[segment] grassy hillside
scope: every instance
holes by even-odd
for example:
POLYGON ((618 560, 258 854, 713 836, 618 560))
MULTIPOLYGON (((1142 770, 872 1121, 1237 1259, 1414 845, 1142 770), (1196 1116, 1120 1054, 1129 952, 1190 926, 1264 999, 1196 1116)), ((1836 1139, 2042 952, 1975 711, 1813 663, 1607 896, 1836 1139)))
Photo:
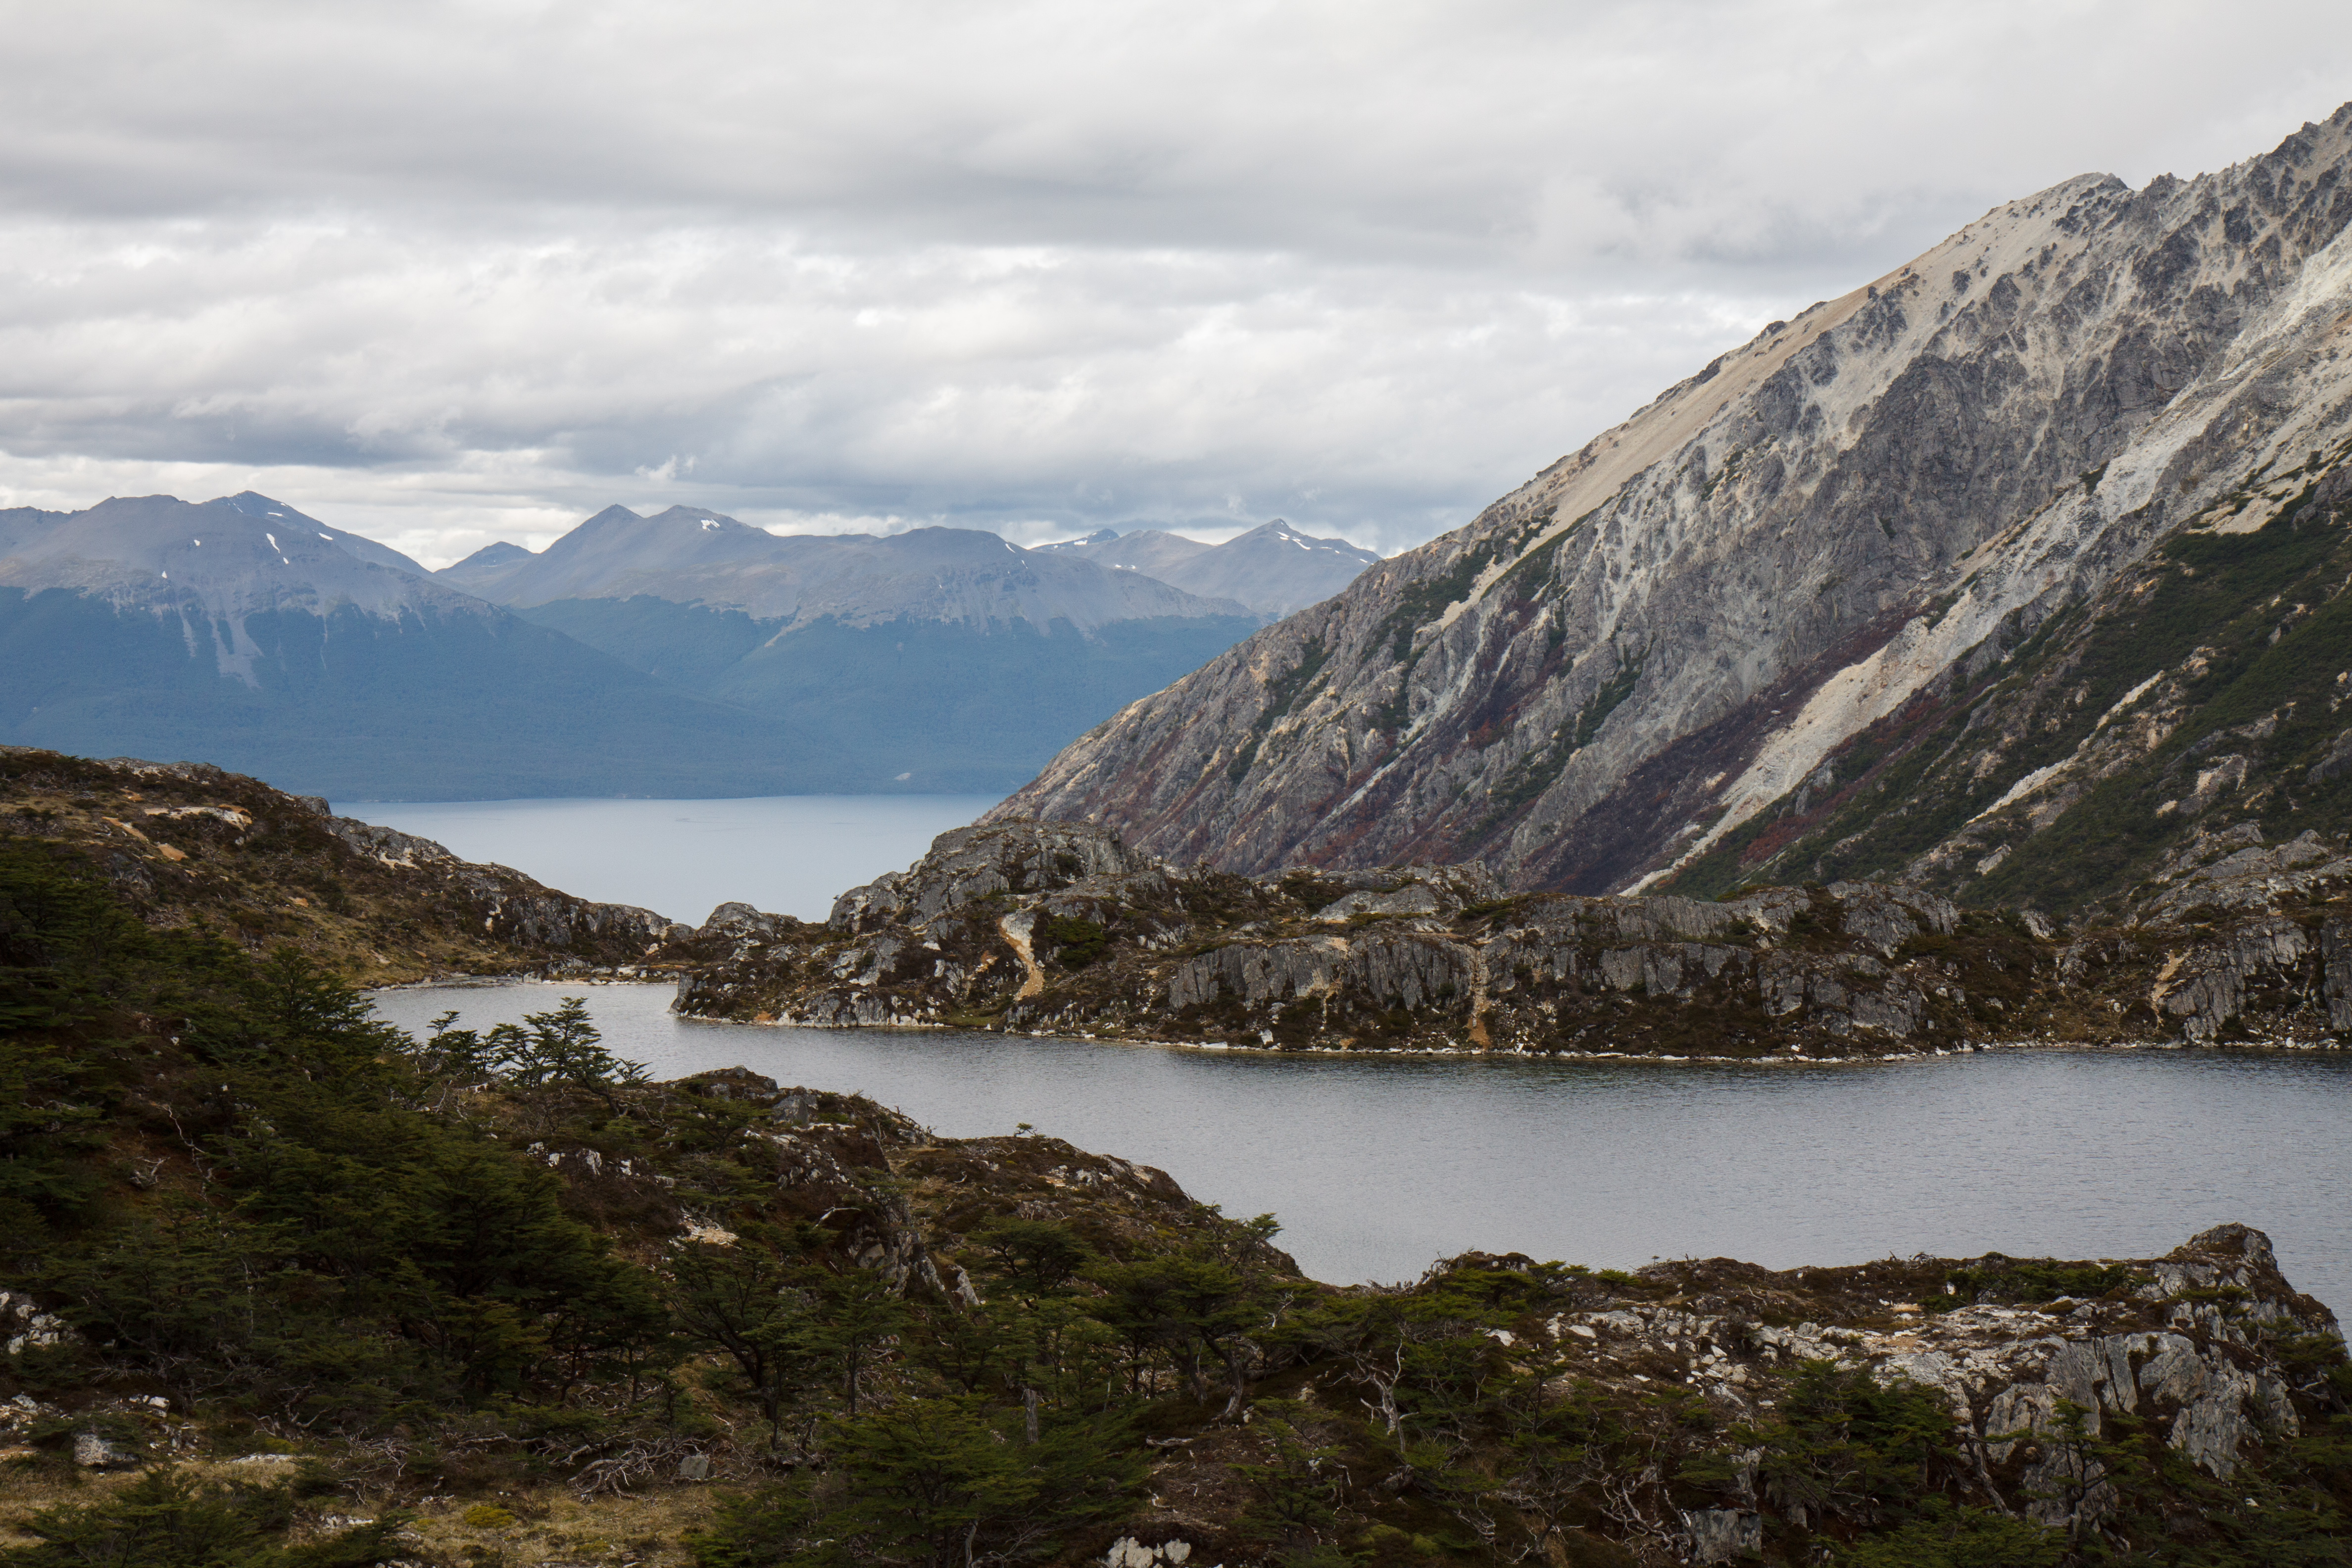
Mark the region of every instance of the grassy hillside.
POLYGON ((44 856, 61 871, 99 879, 120 906, 152 928, 221 940, 249 954, 285 946, 347 981, 381 985, 438 976, 617 969, 643 963, 663 928, 651 912, 580 900, 509 869, 433 857, 437 847, 329 815, 325 801, 290 795, 252 778, 200 764, 161 765, 95 761, 41 751, 0 748, 0 841, 17 854, 44 856))

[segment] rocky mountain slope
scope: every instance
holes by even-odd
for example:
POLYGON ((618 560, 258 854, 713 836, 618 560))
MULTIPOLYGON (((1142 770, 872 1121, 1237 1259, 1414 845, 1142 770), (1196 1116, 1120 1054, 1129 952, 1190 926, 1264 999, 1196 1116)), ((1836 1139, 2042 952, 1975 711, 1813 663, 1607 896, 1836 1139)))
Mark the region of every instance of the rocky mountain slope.
POLYGON ((1230 599, 1211 599, 1068 553, 1024 551, 990 531, 933 528, 894 536, 778 536, 706 510, 675 507, 648 519, 616 505, 587 520, 541 552, 483 552, 437 575, 682 689, 782 726, 804 768, 829 767, 848 789, 1009 791, 1088 726, 1199 665, 1257 626, 1260 617, 1230 599))
MULTIPOLYGON (((2222 700, 2232 677, 2180 631, 2102 645, 2106 664, 2069 676, 2084 626, 2128 625, 2148 574, 2232 561, 2292 539, 2295 572, 2192 614, 2277 612, 2281 637, 2310 626, 2308 660, 2335 663, 2326 557, 2347 520, 2312 503, 2351 452, 2352 105, 2222 173, 2131 188, 2088 174, 1993 211, 1892 274, 1769 328, 1434 543, 1371 569, 1338 597, 1268 629, 1074 744, 1000 813, 1103 823, 1146 850, 1242 871, 1475 859, 1509 886, 1590 893, 1640 886, 1732 847, 1748 857, 1766 813, 1809 821, 1863 774, 1898 790, 1884 763, 1901 742, 1939 735, 1901 785, 1915 800, 1871 797, 1792 859, 1893 872, 1992 859, 2004 843, 2031 868, 2015 826, 1934 851, 1983 805, 2040 812, 2044 844, 2070 843, 2114 795, 2089 787, 2122 721, 2120 700, 2169 701, 2159 773, 2208 734, 2264 722, 2222 700), (1982 700, 2040 635, 2041 697, 1982 700), (1886 805, 1914 808, 1892 837, 1848 843, 1886 805), (2074 767, 2029 782, 2098 728, 2109 732, 2074 767), (2001 746, 1969 730, 1998 719, 2001 746)), ((2301 803, 2339 778, 2311 750, 2314 699, 2278 689, 2299 705, 2260 757, 2235 741, 2216 752, 2292 776, 2301 803)), ((2143 866, 2194 836, 2179 807, 2126 858, 2143 866)), ((2210 801, 2241 786, 2171 776, 2149 801, 2210 801)), ((1706 874, 1726 886, 1788 849, 1802 820, 1735 868, 1706 874)))
POLYGON ((1296 1049, 1434 1049, 1730 1058, 1877 1056, 2019 1042, 2099 1044, 2243 1040, 2336 1046, 2352 1036, 2352 851, 2315 834, 2276 849, 2242 832, 2205 840, 2172 862, 2129 919, 2061 931, 2038 917, 1962 910, 1931 892, 1862 883, 1757 889, 1718 902, 1656 896, 1501 895, 1484 868, 1416 868, 1259 877, 1169 866, 1089 826, 1015 823, 953 830, 912 868, 843 895, 824 926, 729 904, 661 956, 687 970, 677 1007, 691 1015, 824 1026, 923 1025, 1296 1049))
POLYGON ((1238 601, 1255 613, 1281 616, 1331 597, 1381 557, 1343 539, 1307 536, 1279 518, 1213 547, 1160 530, 1101 531, 1086 538, 1041 547, 1041 552, 1079 557, 1150 576, 1196 595, 1238 601))
POLYGON ((252 778, 201 764, 89 760, 24 748, 0 747, 0 846, 40 851, 90 868, 144 922, 157 928, 209 930, 255 951, 287 945, 361 984, 386 984, 454 974, 546 973, 633 969, 681 928, 649 910, 582 900, 506 868, 466 863, 435 842, 333 814, 323 799, 290 795, 252 778))
POLYGON ((1749 879, 1899 878, 1969 900, 2087 913, 2126 909, 2181 856, 2210 841, 2241 848, 2313 833, 2335 838, 2352 826, 2347 667, 2352 667, 2352 468, 2339 451, 2272 486, 2278 511, 2252 531, 2185 530, 1999 659, 1958 671, 1832 750, 1794 795, 1753 816, 1660 885, 1702 894, 1749 879))
POLYGON ((352 797, 521 796, 610 793, 753 794, 850 785, 856 776, 793 752, 791 735, 760 717, 670 688, 616 659, 436 581, 406 557, 249 492, 196 505, 165 496, 110 500, 79 513, 0 512, 0 740, 75 752, 203 758, 272 777, 299 789, 352 797))

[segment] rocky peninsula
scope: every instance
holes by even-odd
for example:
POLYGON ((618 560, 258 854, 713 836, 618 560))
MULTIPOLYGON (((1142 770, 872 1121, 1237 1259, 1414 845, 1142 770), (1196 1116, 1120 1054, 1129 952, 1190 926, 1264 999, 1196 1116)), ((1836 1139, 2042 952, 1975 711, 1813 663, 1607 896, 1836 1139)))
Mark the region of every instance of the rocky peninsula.
POLYGON ((2334 1046, 2352 1032, 2352 854, 2315 835, 2268 847, 2249 828, 2194 840, 2148 883, 2124 917, 2063 929, 2034 914, 1966 909, 1922 889, 1863 883, 1746 889, 1720 900, 1506 893, 1476 865, 1343 872, 1303 868, 1267 878, 1170 865, 1090 825, 1017 822, 954 830, 912 868, 844 894, 822 926, 729 904, 661 955, 685 970, 678 1009, 698 1016, 830 1026, 922 1025, 1276 1048, 1497 1050, 1748 1058, 1887 1055, 2023 1041, 2107 1045, 2242 1041, 2334 1046))

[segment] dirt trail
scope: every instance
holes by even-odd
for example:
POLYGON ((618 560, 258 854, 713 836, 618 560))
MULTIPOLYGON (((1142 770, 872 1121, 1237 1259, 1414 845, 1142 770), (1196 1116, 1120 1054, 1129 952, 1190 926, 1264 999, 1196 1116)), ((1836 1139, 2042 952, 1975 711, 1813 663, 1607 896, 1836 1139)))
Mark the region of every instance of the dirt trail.
POLYGON ((1045 975, 1033 952, 1029 938, 1034 917, 1032 911, 1024 910, 1003 918, 998 923, 998 929, 1024 964, 1027 976, 1016 995, 1016 999, 1025 999, 1039 995, 1045 987, 1045 975))

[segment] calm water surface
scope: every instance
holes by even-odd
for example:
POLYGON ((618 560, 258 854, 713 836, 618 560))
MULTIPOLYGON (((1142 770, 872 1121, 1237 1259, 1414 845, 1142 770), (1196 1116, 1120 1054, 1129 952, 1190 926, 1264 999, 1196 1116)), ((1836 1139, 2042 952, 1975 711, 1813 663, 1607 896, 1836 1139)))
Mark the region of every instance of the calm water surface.
MULTIPOLYGON (((1282 1241, 1311 1276, 1332 1281, 1410 1279, 1438 1257, 1475 1247, 1621 1268, 1678 1256, 1730 1256, 1780 1268, 1915 1253, 2122 1258, 2163 1252, 2212 1224, 2239 1219, 2271 1234, 2290 1279, 2343 1314, 2352 1308, 2352 1054, 2004 1052, 1891 1064, 1757 1067, 1513 1059, 1308 1058, 920 1031, 835 1031, 724 1025, 677 1018, 668 986, 603 986, 586 992, 608 1043, 665 1077, 740 1063, 784 1082, 866 1094, 951 1137, 1009 1133, 1023 1121, 1084 1147, 1164 1167, 1193 1194, 1242 1216, 1273 1211, 1286 1226, 1282 1241)), ((528 984, 381 992, 379 1012, 409 1028, 453 1007, 474 1027, 551 1007, 570 986, 528 984)))
POLYGON ((677 920, 699 924, 719 902, 743 901, 768 911, 822 921, 838 893, 912 864, 939 833, 969 823, 997 801, 993 795, 858 795, 695 800, 530 800, 438 803, 336 803, 341 814, 434 839, 466 859, 505 865, 578 897, 650 908, 677 920))

